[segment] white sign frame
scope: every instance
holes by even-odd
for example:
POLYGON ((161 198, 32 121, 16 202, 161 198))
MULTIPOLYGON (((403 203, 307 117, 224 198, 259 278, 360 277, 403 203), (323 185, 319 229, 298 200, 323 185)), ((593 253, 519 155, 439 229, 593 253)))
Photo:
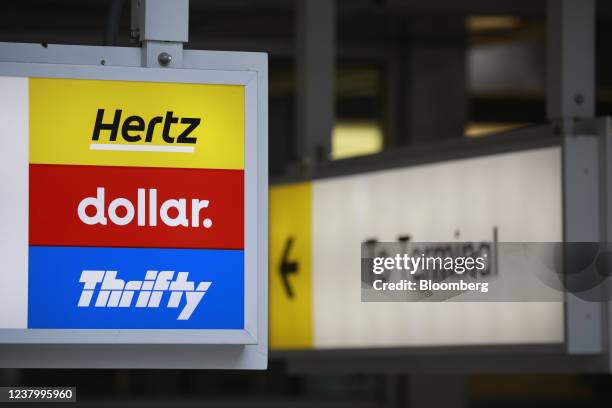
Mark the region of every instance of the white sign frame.
MULTIPOLYGON (((234 52, 185 51, 183 69, 159 68, 144 68, 140 66, 140 48, 65 46, 42 47, 36 44, 0 43, 0 76, 90 79, 244 85, 245 89, 245 258, 244 330, 80 330, 0 329, 0 367, 126 367, 135 368, 158 367, 171 368, 265 368, 267 364, 267 90, 267 54, 234 52)), ((2 148, 10 148, 9 144, 0 140, 2 148)))

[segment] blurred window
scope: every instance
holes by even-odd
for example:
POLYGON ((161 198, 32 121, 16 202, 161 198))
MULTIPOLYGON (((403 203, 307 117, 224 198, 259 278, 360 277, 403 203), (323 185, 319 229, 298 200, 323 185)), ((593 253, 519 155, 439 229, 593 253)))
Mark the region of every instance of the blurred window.
POLYGON ((487 136, 493 134, 504 132, 521 127, 526 125, 525 123, 505 122, 469 122, 465 128, 464 133, 466 137, 478 137, 487 136))
POLYGON ((377 153, 381 151, 383 147, 383 133, 380 123, 370 120, 338 120, 335 125, 332 137, 332 151, 331 155, 333 160, 377 153))
POLYGON ((336 122, 333 130, 331 160, 378 153, 384 148, 384 129, 383 120, 385 107, 384 98, 384 72, 383 65, 374 60, 368 61, 349 61, 339 61, 336 78, 336 122))

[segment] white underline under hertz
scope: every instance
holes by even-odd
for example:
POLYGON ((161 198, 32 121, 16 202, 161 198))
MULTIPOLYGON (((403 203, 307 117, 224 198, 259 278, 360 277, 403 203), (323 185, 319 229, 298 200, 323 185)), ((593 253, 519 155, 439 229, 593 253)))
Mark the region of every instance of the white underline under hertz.
POLYGON ((92 143, 90 146, 90 150, 119 151, 142 152, 160 152, 183 153, 194 153, 196 147, 192 146, 175 146, 153 145, 136 145, 114 144, 108 144, 92 143))

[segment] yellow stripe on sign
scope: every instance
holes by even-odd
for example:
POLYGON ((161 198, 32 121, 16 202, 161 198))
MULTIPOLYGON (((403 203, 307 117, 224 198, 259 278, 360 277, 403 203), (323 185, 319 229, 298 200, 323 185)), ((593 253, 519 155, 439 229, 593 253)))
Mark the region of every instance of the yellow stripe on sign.
POLYGON ((37 164, 65 164, 158 167, 231 169, 244 169, 244 85, 220 85, 65 79, 29 78, 30 134, 30 162, 37 164))
POLYGON ((271 349, 289 349, 312 348, 313 344, 311 251, 311 225, 312 191, 311 183, 300 183, 284 186, 271 187, 269 191, 269 323, 270 336, 269 341, 271 349))

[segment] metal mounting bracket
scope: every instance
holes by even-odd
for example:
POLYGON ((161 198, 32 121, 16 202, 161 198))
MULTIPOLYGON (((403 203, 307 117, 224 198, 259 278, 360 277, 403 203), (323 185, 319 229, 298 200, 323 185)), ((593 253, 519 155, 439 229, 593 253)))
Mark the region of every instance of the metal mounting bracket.
POLYGON ((142 49, 142 67, 156 67, 181 68, 183 64, 183 46, 188 40, 189 0, 131 0, 131 33, 132 39, 141 43, 142 49))

